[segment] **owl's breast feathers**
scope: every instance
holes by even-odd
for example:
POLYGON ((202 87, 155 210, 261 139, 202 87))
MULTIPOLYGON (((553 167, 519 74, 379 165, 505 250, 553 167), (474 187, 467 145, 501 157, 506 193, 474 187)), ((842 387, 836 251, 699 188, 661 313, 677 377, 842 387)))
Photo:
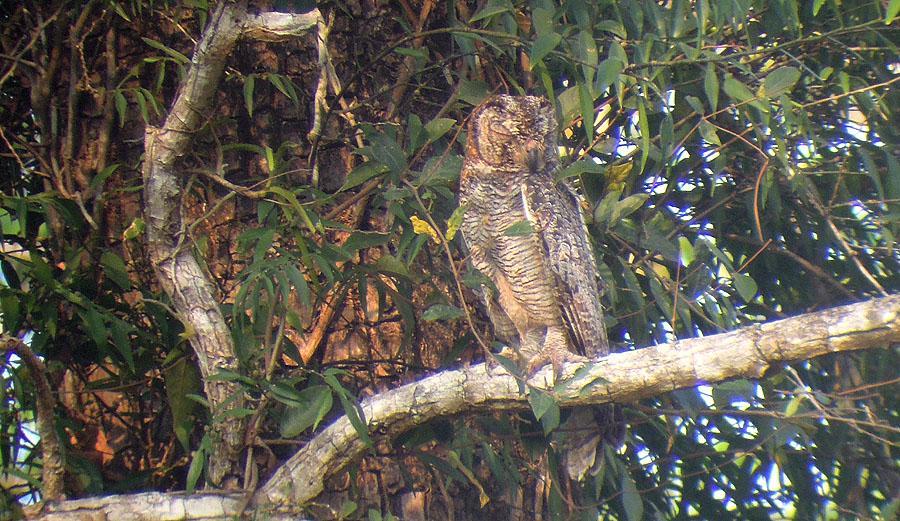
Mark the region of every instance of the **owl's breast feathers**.
POLYGON ((496 328, 499 321, 507 325, 505 336, 509 336, 509 322, 520 331, 534 325, 566 325, 572 349, 591 357, 606 355, 609 350, 600 307, 600 289, 596 265, 577 197, 568 187, 554 180, 555 161, 539 172, 517 169, 501 174, 467 157, 460 188, 460 201, 466 208, 462 231, 470 252, 472 265, 490 279, 498 291, 485 293, 487 307, 496 328), (509 234, 510 227, 529 220, 531 232, 509 234), (490 175, 483 175, 483 170, 490 170, 490 175))
POLYGON ((558 167, 557 126, 552 106, 546 99, 536 97, 495 96, 477 107, 470 117, 465 158, 460 181, 460 201, 466 208, 461 229, 469 249, 472 265, 490 279, 495 287, 483 292, 492 322, 508 332, 513 325, 521 338, 538 326, 565 326, 569 339, 568 349, 593 357, 605 355, 609 349, 604 327, 596 264, 577 196, 564 184, 553 178, 558 167), (531 226, 516 226, 526 220, 531 226))

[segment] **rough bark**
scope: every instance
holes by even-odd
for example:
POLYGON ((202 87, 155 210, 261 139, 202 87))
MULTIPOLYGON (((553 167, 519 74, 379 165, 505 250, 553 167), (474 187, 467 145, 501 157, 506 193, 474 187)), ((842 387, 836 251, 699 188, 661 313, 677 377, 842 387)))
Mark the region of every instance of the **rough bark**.
POLYGON ((212 381, 208 378, 222 369, 236 371, 238 365, 230 332, 207 274, 194 256, 192 245, 181 216, 182 183, 177 161, 188 152, 194 133, 203 126, 223 72, 225 64, 239 38, 246 36, 275 41, 293 37, 315 26, 320 17, 318 10, 301 15, 269 13, 248 17, 243 5, 221 2, 217 7, 195 50, 190 68, 162 127, 147 127, 143 173, 145 184, 145 208, 150 256, 162 287, 170 297, 190 337, 190 343, 197 356, 206 395, 213 409, 213 416, 220 419, 214 426, 212 451, 210 456, 208 478, 213 484, 220 485, 235 467, 243 444, 243 420, 222 414, 244 406, 240 388, 235 382, 212 381))
POLYGON ((10 350, 16 353, 28 369, 35 385, 35 407, 37 416, 36 421, 37 432, 40 437, 41 445, 43 496, 45 500, 56 500, 65 499, 64 490, 64 467, 61 450, 62 444, 55 427, 55 410, 56 402, 47 377, 48 372, 42 360, 34 354, 26 343, 17 338, 0 333, 0 353, 10 350))
POLYGON ((139 520, 173 521, 178 520, 216 520, 231 519, 242 510, 242 494, 229 494, 207 493, 189 495, 181 493, 143 493, 133 495, 90 498, 80 500, 46 504, 38 518, 48 521, 76 520, 80 521, 139 520))
MULTIPOLYGON (((556 396, 561 407, 612 402, 625 403, 678 389, 735 378, 760 378, 768 370, 783 363, 804 360, 832 353, 891 346, 900 343, 900 296, 891 296, 706 337, 676 342, 613 355, 591 363, 557 389, 556 396)), ((500 369, 489 371, 481 364, 467 369, 446 371, 366 400, 362 405, 370 431, 384 437, 392 437, 439 416, 482 410, 527 410, 527 395, 520 394, 517 380, 500 369)), ((292 457, 257 492, 250 503, 251 509, 269 513, 294 510, 321 492, 327 479, 367 450, 346 417, 342 417, 325 429, 292 457)), ((75 519, 62 514, 81 508, 82 515, 120 503, 126 503, 131 508, 142 501, 146 504, 125 520, 173 519, 146 500, 140 495, 73 501, 30 511, 29 519, 75 519)), ((549 368, 537 374, 529 384, 547 388, 551 373, 549 368)), ((234 505, 233 516, 243 504, 239 496, 216 496, 222 504, 234 505)), ((188 508, 180 519, 214 519, 210 517, 196 517, 200 509, 188 508)), ((150 496, 192 500, 195 496, 171 494, 150 496)), ((568 364, 566 374, 570 375, 579 368, 580 364, 568 364)))

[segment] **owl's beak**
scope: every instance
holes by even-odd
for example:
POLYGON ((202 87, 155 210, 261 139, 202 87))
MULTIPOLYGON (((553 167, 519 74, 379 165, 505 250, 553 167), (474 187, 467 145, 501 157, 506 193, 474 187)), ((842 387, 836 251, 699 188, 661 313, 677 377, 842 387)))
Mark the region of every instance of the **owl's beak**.
POLYGON ((524 144, 526 164, 530 171, 533 173, 537 172, 543 169, 545 165, 544 156, 544 146, 541 141, 534 139, 528 139, 524 144))

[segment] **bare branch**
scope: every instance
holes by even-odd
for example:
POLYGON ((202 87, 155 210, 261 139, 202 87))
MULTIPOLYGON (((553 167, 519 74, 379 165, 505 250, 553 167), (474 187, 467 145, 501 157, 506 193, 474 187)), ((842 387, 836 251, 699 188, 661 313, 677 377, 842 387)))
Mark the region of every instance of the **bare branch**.
POLYGON ((257 40, 271 42, 280 42, 295 38, 312 28, 323 19, 317 8, 307 13, 299 14, 272 12, 261 13, 257 15, 247 16, 242 29, 244 37, 257 40))
POLYGON ((48 521, 99 520, 128 519, 135 521, 168 520, 190 520, 205 521, 232 519, 241 507, 243 495, 210 493, 196 494, 172 493, 168 494, 152 492, 125 496, 114 496, 90 498, 43 505, 26 509, 26 515, 30 518, 48 521))
MULTIPOLYGON (((900 342, 900 296, 892 296, 741 329, 710 337, 687 340, 612 355, 596 362, 579 378, 566 383, 556 396, 561 406, 569 406, 611 402, 624 403, 682 388, 740 377, 759 378, 770 368, 782 363, 803 360, 835 352, 881 347, 900 342)), ((489 373, 483 364, 465 370, 447 371, 372 398, 361 404, 371 431, 391 437, 439 416, 475 410, 527 409, 527 397, 519 393, 515 378, 499 369, 489 373)), ((329 426, 283 465, 257 493, 254 500, 257 504, 291 505, 304 503, 322 492, 326 479, 365 451, 365 446, 345 416, 329 426)), ((548 367, 533 378, 530 383, 540 386, 552 377, 548 367)), ((579 364, 569 364, 567 374, 572 374, 579 364)))
POLYGON ((55 425, 55 400, 48 380, 46 367, 24 342, 18 338, 6 335, 0 335, 0 351, 11 350, 17 354, 28 369, 35 384, 36 420, 37 430, 41 440, 42 455, 42 480, 43 484, 42 493, 45 500, 55 500, 64 499, 64 469, 61 453, 61 444, 55 425))
POLYGON ((213 286, 189 247, 182 247, 187 238, 181 214, 181 197, 183 193, 178 161, 188 150, 194 134, 203 124, 221 79, 226 62, 239 38, 248 37, 274 41, 293 37, 314 26, 320 17, 317 9, 301 16, 272 12, 248 17, 241 4, 219 3, 195 50, 190 67, 164 124, 159 128, 148 126, 145 137, 145 158, 143 168, 149 252, 161 286, 172 299, 175 308, 189 331, 191 345, 197 356, 206 394, 213 408, 213 416, 221 419, 213 423, 213 449, 210 455, 208 477, 214 485, 236 486, 235 480, 224 481, 238 474, 237 461, 243 446, 243 420, 222 414, 242 407, 244 402, 240 386, 233 382, 211 381, 210 377, 223 369, 237 371, 238 363, 229 329, 218 303, 213 286))
MULTIPOLYGON (((585 373, 560 385, 556 397, 562 407, 610 402, 625 403, 673 390, 740 377, 760 377, 771 367, 837 352, 886 347, 900 343, 900 294, 742 329, 710 337, 681 341, 613 355, 592 363, 585 373)), ((527 410, 527 396, 519 393, 515 378, 499 369, 489 372, 483 363, 466 369, 443 372, 366 400, 362 405, 370 430, 388 438, 440 416, 480 410, 527 410)), ((323 490, 324 481, 367 450, 346 416, 326 428, 284 464, 255 495, 249 505, 258 512, 271 516, 284 513, 293 513, 323 490)), ((27 511, 28 518, 46 521, 126 518, 138 521, 156 519, 230 519, 246 506, 246 496, 235 494, 189 496, 175 492, 171 494, 142 494, 71 501, 34 507, 27 511), (208 504, 222 509, 214 512, 208 504)), ((530 380, 533 385, 546 388, 552 372, 548 367, 530 380)), ((570 375, 581 365, 568 364, 566 374, 570 375)))

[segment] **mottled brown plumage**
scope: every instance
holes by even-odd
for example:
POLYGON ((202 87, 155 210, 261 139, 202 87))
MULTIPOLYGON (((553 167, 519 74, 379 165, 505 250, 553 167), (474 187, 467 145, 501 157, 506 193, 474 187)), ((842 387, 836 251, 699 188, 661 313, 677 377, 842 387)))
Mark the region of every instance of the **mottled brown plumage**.
MULTIPOLYGON (((493 287, 482 286, 481 296, 494 328, 495 336, 518 352, 521 364, 530 373, 551 362, 557 375, 564 361, 605 356, 609 351, 600 301, 601 290, 596 264, 577 196, 569 187, 554 178, 558 168, 557 125, 551 104, 544 98, 525 96, 495 96, 479 106, 470 117, 467 146, 460 184, 460 203, 466 208, 461 229, 468 248, 471 264, 491 281, 493 287)), ((569 434, 561 437, 557 448, 564 454, 565 468, 572 479, 581 480, 596 462, 596 447, 609 431, 598 427, 593 412, 600 411, 599 422, 608 424, 611 408, 582 408, 573 412, 568 425, 569 434)))
POLYGON ((492 281, 496 289, 483 288, 482 295, 498 339, 518 349, 530 371, 550 362, 557 366, 577 353, 595 358, 608 354, 609 348, 603 324, 599 281, 594 257, 576 195, 568 186, 555 180, 554 175, 558 169, 557 128, 552 106, 546 99, 535 97, 496 96, 477 108, 470 120, 468 141, 460 188, 460 203, 467 207, 461 229, 468 247, 472 265, 492 281), (531 232, 509 233, 510 226, 521 232, 523 220, 531 224, 531 232))

